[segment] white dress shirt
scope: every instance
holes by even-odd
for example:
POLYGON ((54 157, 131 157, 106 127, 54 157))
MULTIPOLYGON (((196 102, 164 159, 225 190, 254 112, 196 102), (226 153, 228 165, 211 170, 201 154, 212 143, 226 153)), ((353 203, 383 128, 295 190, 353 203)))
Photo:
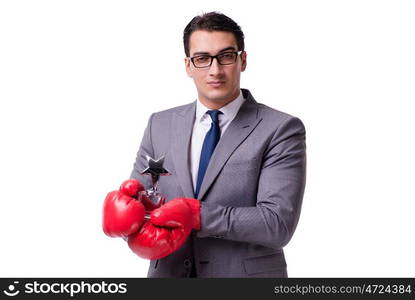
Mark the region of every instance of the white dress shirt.
MULTIPOLYGON (((212 121, 210 116, 206 112, 210 109, 203 105, 198 98, 196 106, 196 113, 195 120, 192 133, 191 144, 191 159, 190 164, 194 190, 196 188, 198 171, 200 159, 201 152, 204 140, 205 137, 211 126, 212 121)), ((241 90, 239 95, 236 99, 219 109, 223 113, 218 115, 219 119, 220 132, 222 137, 225 131, 231 122, 235 117, 239 110, 245 100, 243 97, 241 90)))

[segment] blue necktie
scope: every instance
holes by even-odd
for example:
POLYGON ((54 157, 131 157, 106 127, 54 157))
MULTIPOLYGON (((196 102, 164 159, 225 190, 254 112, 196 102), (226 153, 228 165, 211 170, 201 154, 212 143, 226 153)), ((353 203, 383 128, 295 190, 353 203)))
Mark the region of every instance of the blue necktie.
POLYGON ((219 140, 220 136, 220 131, 218 115, 222 113, 221 111, 217 110, 210 110, 206 112, 210 115, 212 120, 211 127, 207 133, 204 140, 201 153, 199 167, 198 171, 196 188, 195 193, 195 198, 197 198, 199 193, 202 182, 212 154, 219 140))

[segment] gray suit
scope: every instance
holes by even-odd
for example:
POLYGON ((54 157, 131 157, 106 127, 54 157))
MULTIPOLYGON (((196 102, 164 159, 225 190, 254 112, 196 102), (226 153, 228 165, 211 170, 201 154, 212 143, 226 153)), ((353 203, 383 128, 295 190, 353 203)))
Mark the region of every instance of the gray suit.
MULTIPOLYGON (((198 197, 201 201, 201 230, 192 234, 185 244, 174 253, 162 259, 151 261, 147 277, 188 277, 193 263, 198 277, 287 277, 287 271, 283 248, 290 240, 298 223, 305 186, 306 162, 305 128, 299 119, 256 102, 248 90, 242 89, 243 95, 246 100, 218 143, 209 163, 198 197)), ((164 165, 173 175, 160 177, 159 190, 170 200, 177 197, 194 197, 194 193, 190 170, 190 144, 196 106, 196 102, 152 114, 144 134, 131 177, 139 180, 149 187, 150 177, 139 174, 145 167, 147 154, 155 158, 165 155, 164 165)))

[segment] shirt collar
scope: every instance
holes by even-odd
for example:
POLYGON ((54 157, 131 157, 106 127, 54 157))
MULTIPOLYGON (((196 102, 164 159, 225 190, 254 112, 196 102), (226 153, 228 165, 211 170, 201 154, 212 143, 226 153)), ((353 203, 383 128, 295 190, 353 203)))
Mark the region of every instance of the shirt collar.
MULTIPOLYGON (((245 100, 241 91, 241 89, 238 96, 238 97, 226 105, 222 107, 219 110, 223 113, 219 116, 221 120, 226 122, 231 121, 235 117, 245 100)), ((199 99, 198 98, 196 105, 196 120, 197 122, 201 122, 206 114, 206 111, 211 110, 201 103, 199 99)))

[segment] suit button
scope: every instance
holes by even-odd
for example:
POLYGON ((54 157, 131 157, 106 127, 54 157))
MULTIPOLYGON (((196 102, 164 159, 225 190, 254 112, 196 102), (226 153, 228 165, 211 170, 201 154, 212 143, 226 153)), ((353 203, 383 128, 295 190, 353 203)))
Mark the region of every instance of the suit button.
POLYGON ((185 259, 184 262, 184 267, 186 268, 190 268, 191 267, 191 263, 190 259, 185 259))

